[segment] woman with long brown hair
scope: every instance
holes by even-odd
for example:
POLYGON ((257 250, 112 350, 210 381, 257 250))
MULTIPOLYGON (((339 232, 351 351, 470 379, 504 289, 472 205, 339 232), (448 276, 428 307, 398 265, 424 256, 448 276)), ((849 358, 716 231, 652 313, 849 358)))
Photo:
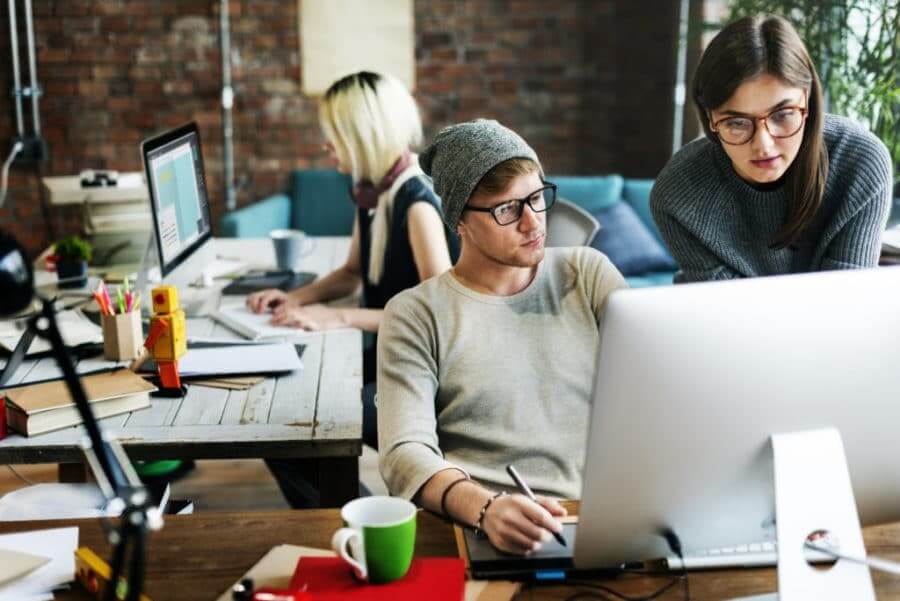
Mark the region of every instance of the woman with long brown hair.
POLYGON ((837 269, 870 267, 877 264, 881 237, 890 207, 892 172, 891 160, 883 143, 852 120, 824 113, 821 84, 806 48, 793 27, 781 17, 771 16, 742 18, 722 29, 705 50, 693 80, 693 99, 707 136, 689 143, 672 157, 657 179, 650 198, 654 218, 680 268, 675 282, 705 281, 837 269))

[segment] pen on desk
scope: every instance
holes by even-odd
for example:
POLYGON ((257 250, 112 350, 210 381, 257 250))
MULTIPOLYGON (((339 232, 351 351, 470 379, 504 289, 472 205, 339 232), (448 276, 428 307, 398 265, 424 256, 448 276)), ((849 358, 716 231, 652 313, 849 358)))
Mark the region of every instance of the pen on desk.
MULTIPOLYGON (((536 503, 538 502, 534 494, 512 465, 507 465, 506 470, 515 483, 520 492, 536 503)), ((563 546, 567 546, 567 543, 560 533, 551 531, 551 533, 558 542, 563 546)))

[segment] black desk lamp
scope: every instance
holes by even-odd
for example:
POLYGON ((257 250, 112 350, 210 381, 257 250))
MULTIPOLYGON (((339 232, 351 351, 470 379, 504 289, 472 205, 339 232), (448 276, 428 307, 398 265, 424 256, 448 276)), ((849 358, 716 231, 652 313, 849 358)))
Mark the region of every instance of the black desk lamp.
MULTIPOLYGON (((84 451, 99 486, 107 501, 107 507, 122 514, 117 528, 104 525, 108 540, 114 547, 109 585, 105 589, 104 600, 113 601, 130 545, 132 554, 129 563, 125 601, 138 601, 143 588, 144 566, 144 552, 147 530, 159 530, 162 525, 161 511, 155 507, 120 445, 102 435, 61 336, 55 317, 52 300, 38 295, 42 308, 29 318, 26 332, 42 337, 50 343, 53 355, 63 374, 67 387, 83 421, 88 439, 84 444, 84 451)), ((32 268, 15 239, 0 231, 0 316, 9 316, 25 309, 35 295, 32 268)))

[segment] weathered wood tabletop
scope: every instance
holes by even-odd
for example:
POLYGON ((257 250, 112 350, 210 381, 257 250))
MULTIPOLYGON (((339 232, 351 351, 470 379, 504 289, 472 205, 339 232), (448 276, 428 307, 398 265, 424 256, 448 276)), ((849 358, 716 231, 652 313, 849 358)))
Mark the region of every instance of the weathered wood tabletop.
MULTIPOLYGON (((195 458, 245 458, 286 457, 309 458, 328 476, 321 492, 326 506, 336 506, 358 494, 358 458, 361 453, 362 412, 359 392, 362 385, 361 332, 354 330, 339 330, 321 333, 298 333, 293 339, 306 345, 302 358, 304 368, 297 372, 268 378, 248 390, 230 390, 191 385, 183 398, 153 397, 151 408, 101 420, 102 429, 116 435, 132 459, 195 458)), ((79 426, 28 438, 12 433, 0 443, 0 463, 81 463, 83 428, 79 426)), ((274 256, 271 241, 263 239, 217 239, 215 252, 223 258, 240 258, 252 267, 273 268, 274 256)), ((318 237, 311 255, 305 258, 300 268, 323 275, 345 261, 350 238, 318 237)), ((13 377, 11 384, 60 376, 60 372, 52 358, 25 361, 13 377)), ((236 334, 208 317, 188 318, 188 337, 241 338, 236 334)), ((223 297, 220 291, 226 282, 217 282, 203 302, 208 307, 242 303, 243 298, 223 297)), ((84 372, 114 365, 99 358, 82 360, 77 370, 84 372)))

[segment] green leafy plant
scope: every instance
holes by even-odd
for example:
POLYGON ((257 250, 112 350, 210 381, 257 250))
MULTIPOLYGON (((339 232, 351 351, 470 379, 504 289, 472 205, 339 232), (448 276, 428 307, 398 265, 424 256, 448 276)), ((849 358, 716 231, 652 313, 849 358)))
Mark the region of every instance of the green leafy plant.
POLYGON ((85 261, 89 262, 92 257, 92 246, 86 241, 76 236, 69 236, 56 243, 54 251, 59 260, 75 262, 85 261))
POLYGON ((822 81, 827 111, 848 116, 863 123, 884 142, 892 156, 895 167, 895 177, 900 182, 900 0, 729 0, 729 21, 750 15, 776 14, 783 17, 792 23, 805 43, 822 81))

